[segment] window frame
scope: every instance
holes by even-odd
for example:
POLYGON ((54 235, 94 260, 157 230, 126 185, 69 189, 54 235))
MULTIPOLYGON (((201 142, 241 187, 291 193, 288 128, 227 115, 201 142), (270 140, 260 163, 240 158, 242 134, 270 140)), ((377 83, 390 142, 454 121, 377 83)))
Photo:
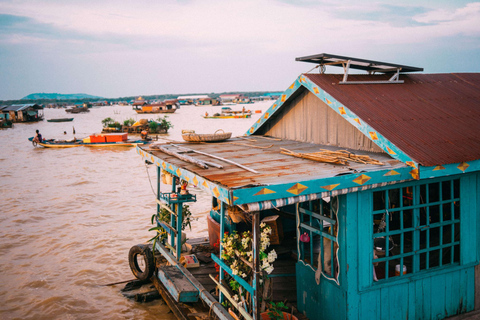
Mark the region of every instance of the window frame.
POLYGON ((298 260, 310 267, 316 272, 318 269, 318 259, 314 251, 314 236, 320 236, 319 240, 320 248, 318 252, 321 256, 322 272, 322 276, 339 284, 340 269, 339 254, 339 234, 340 230, 339 221, 339 197, 335 196, 330 198, 328 202, 321 198, 297 204, 297 244, 298 260), (325 272, 325 257, 324 238, 328 239, 330 243, 330 274, 325 272), (304 247, 308 244, 300 241, 300 237, 305 231, 310 239, 308 243, 309 249, 307 253, 304 247), (328 206, 329 216, 325 216, 324 211, 324 205, 328 206), (318 201, 319 206, 319 210, 314 210, 314 202, 318 201), (325 231, 327 226, 336 226, 325 231), (307 209, 301 206, 309 206, 307 209))
POLYGON ((451 268, 462 265, 462 239, 459 232, 458 240, 455 240, 456 226, 462 231, 464 223, 462 196, 462 179, 457 176, 452 176, 441 179, 425 180, 388 186, 371 190, 368 197, 363 199, 370 199, 366 207, 369 212, 368 218, 370 225, 369 235, 370 239, 363 243, 368 243, 372 246, 375 238, 389 239, 393 236, 400 235, 400 254, 389 255, 389 241, 385 241, 385 257, 375 259, 374 255, 370 253, 368 272, 374 274, 374 263, 385 263, 386 272, 383 278, 376 282, 373 275, 369 278, 369 285, 382 285, 421 274, 434 272, 446 268, 451 268), (412 223, 410 227, 405 228, 404 221, 404 214, 400 214, 400 228, 392 231, 389 225, 390 215, 398 212, 411 211, 412 223), (390 262, 400 259, 399 264, 401 270, 407 257, 412 257, 411 270, 407 270, 407 275, 400 271, 398 276, 389 276, 390 262), (385 229, 381 232, 374 232, 375 224, 375 216, 383 213, 388 217, 385 222, 385 229), (399 208, 392 208, 389 199, 390 193, 395 190, 399 192, 398 199, 399 208), (404 239, 407 232, 412 232, 412 246, 411 251, 405 253, 404 239), (406 206, 402 205, 404 190, 412 188, 412 195, 411 204, 406 206), (430 231, 437 227, 440 233, 437 245, 431 246, 430 231), (430 253, 439 250, 438 266, 429 267, 430 253), (381 193, 385 196, 383 208, 375 208, 375 193, 381 193), (431 208, 438 206, 439 221, 431 223, 431 208), (438 199, 432 201, 429 193, 433 185, 438 185, 438 199), (443 263, 442 253, 444 249, 450 249, 450 263, 443 263), (450 242, 445 243, 443 230, 450 225, 451 235, 450 242), (450 205, 450 220, 443 220, 444 205, 450 205), (450 183, 448 199, 443 193, 443 183, 450 183), (420 248, 420 237, 423 231, 426 236, 424 248, 420 248), (425 254, 425 268, 421 267, 422 254, 425 254), (426 218, 422 225, 421 216, 422 209, 426 218), (420 198, 423 186, 425 191, 425 199, 420 198), (455 261, 454 253, 457 249, 458 256, 455 261), (455 203, 460 204, 456 210, 455 203))

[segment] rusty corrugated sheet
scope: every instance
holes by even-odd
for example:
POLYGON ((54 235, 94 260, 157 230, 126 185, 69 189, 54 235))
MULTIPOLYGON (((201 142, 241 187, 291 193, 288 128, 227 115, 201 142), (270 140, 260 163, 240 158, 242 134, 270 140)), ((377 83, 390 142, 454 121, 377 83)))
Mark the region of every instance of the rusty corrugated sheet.
MULTIPOLYGON (((351 162, 348 166, 323 163, 294 157, 280 153, 282 148, 298 152, 317 152, 322 148, 333 150, 339 150, 334 147, 288 140, 275 141, 257 136, 253 136, 249 138, 238 139, 231 139, 227 142, 202 144, 177 143, 172 146, 174 151, 177 145, 221 157, 230 160, 258 171, 258 173, 253 173, 234 165, 197 153, 187 153, 196 159, 202 161, 208 161, 220 164, 224 167, 220 169, 211 166, 207 169, 200 168, 194 164, 186 162, 175 157, 159 151, 156 144, 151 145, 144 150, 160 158, 164 161, 199 175, 212 182, 217 183, 229 189, 235 189, 255 186, 272 185, 333 177, 340 175, 382 170, 389 170, 407 167, 402 163, 393 159, 388 155, 383 153, 361 152, 356 152, 356 154, 368 155, 373 159, 383 162, 384 166, 351 162)), ((169 148, 170 144, 159 144, 169 148)))
MULTIPOLYGON (((432 166, 480 159, 480 73, 467 73, 463 74, 417 74, 401 75, 400 79, 404 80, 404 84, 372 84, 338 85, 344 75, 336 74, 306 74, 307 77, 357 115, 386 138, 423 166, 432 166)), ((349 75, 348 81, 366 81, 375 78, 375 80, 385 80, 388 76, 349 75)))

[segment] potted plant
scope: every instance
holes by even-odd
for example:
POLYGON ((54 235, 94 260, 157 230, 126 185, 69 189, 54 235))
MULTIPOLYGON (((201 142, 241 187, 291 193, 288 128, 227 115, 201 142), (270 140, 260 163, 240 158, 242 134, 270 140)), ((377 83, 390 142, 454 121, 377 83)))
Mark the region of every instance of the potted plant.
POLYGON ((269 302, 268 310, 265 312, 261 313, 261 316, 262 320, 298 320, 297 317, 292 314, 283 311, 289 310, 288 309, 284 302, 280 302, 276 303, 272 301, 269 302))
MULTIPOLYGON (((243 278, 246 282, 250 283, 253 279, 253 272, 252 268, 253 256, 252 243, 253 245, 253 237, 251 232, 247 231, 240 234, 235 231, 229 234, 225 233, 222 243, 222 249, 221 256, 224 262, 229 266, 232 271, 233 275, 243 278)), ((270 274, 274 270, 273 263, 277 257, 275 250, 267 250, 270 245, 270 235, 272 231, 271 227, 262 222, 260 225, 260 251, 259 255, 261 271, 260 276, 260 283, 265 290, 267 286, 263 286, 266 278, 266 274, 270 274)), ((229 284, 230 288, 233 293, 233 300, 245 302, 248 306, 247 310, 251 308, 247 293, 236 280, 232 277, 227 276, 226 280, 229 284)))
MULTIPOLYGON (((154 249, 157 241, 162 241, 168 237, 168 234, 165 229, 161 226, 155 226, 147 231, 155 231, 157 232, 155 236, 148 241, 153 241, 153 245, 154 249)), ((155 217, 157 217, 159 221, 162 221, 171 224, 171 214, 166 208, 161 208, 158 214, 152 215, 151 220, 151 224, 156 224, 155 217)), ((182 225, 182 232, 187 226, 191 229, 191 216, 192 214, 190 210, 188 205, 184 205, 182 211, 182 218, 183 216, 182 225)), ((186 242, 186 238, 187 237, 183 238, 184 233, 182 233, 182 245, 186 242)))

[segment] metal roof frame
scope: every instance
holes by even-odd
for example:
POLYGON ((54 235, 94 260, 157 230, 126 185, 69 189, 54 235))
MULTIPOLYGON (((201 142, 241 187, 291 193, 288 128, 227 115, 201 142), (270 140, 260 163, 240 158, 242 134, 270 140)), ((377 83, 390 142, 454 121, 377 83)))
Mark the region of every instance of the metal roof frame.
POLYGON ((320 68, 320 73, 325 73, 325 66, 329 65, 334 66, 342 66, 344 70, 344 74, 343 81, 340 81, 339 84, 363 84, 367 83, 371 84, 374 83, 379 84, 402 83, 404 82, 399 79, 400 72, 417 72, 425 70, 421 68, 378 61, 362 59, 344 56, 322 53, 320 54, 302 57, 298 57, 294 60, 318 64, 320 68), (370 75, 378 72, 386 74, 393 74, 389 80, 383 81, 348 81, 348 73, 350 69, 354 69, 367 71, 370 75))

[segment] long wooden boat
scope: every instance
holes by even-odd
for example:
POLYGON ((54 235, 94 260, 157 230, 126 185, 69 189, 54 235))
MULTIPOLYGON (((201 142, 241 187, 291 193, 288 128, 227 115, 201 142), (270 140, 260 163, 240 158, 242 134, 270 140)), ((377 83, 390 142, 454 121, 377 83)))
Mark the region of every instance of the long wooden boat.
POLYGON ((47 148, 66 148, 79 147, 83 145, 83 141, 81 140, 75 140, 77 141, 71 140, 56 140, 54 139, 44 140, 41 142, 33 142, 34 137, 31 137, 27 139, 32 142, 34 146, 38 145, 47 148))
POLYGON ((53 118, 55 119, 48 119, 47 122, 69 122, 74 120, 74 118, 55 118, 57 119, 53 118))
POLYGON ((90 147, 109 147, 116 146, 131 147, 144 144, 149 143, 149 141, 143 140, 128 140, 124 141, 114 142, 109 142, 89 143, 83 143, 83 146, 90 147))
POLYGON ((34 146, 38 145, 43 147, 50 148, 69 148, 82 146, 91 147, 111 147, 116 146, 127 147, 131 147, 143 144, 150 143, 146 140, 131 140, 127 139, 127 133, 119 133, 117 134, 108 134, 92 135, 86 138, 78 140, 56 140, 54 139, 44 140, 41 142, 33 142, 34 137, 31 137, 27 140, 32 141, 34 146))
POLYGON ((192 142, 217 142, 226 140, 230 138, 232 134, 231 132, 225 132, 221 129, 217 131, 213 134, 200 134, 196 133, 193 131, 182 131, 182 137, 185 141, 192 142))
POLYGON ((145 111, 137 109, 134 110, 139 114, 149 114, 166 113, 173 113, 177 110, 175 109, 171 109, 161 110, 161 109, 149 111, 145 111))
POLYGON ((76 114, 77 113, 90 112, 89 108, 87 107, 74 107, 72 108, 64 110, 68 113, 72 113, 76 114))
POLYGON ((239 114, 241 115, 235 114, 221 114, 217 116, 216 115, 210 116, 203 116, 204 119, 229 119, 246 118, 250 118, 251 116, 251 114, 239 114))

